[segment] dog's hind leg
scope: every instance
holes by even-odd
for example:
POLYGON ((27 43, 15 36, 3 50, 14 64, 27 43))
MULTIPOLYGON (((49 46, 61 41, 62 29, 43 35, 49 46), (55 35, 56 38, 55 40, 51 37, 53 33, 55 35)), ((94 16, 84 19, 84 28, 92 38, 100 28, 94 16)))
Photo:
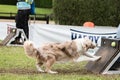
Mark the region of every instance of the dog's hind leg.
POLYGON ((37 62, 36 65, 37 70, 40 72, 44 72, 45 71, 41 69, 41 66, 44 64, 41 62, 37 62))
POLYGON ((53 71, 51 69, 52 64, 53 65, 56 60, 55 61, 55 56, 48 56, 48 59, 45 65, 46 67, 45 71, 48 73, 55 74, 59 72, 53 71))

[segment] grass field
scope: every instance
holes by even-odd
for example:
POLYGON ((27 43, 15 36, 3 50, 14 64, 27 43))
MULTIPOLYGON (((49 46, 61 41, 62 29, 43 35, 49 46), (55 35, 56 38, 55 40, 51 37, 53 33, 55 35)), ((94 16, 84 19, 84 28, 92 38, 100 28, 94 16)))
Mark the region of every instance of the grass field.
POLYGON ((26 56, 24 53, 24 51, 22 47, 12 47, 0 46, 0 80, 120 80, 120 75, 106 75, 96 74, 86 71, 84 67, 85 66, 87 62, 73 63, 67 63, 63 64, 59 63, 54 64, 52 69, 57 71, 59 72, 58 74, 54 74, 42 73, 37 72, 35 65, 35 60, 27 57, 26 56))
MULTIPOLYGON (((16 5, 1 5, 0 3, 0 12, 6 12, 11 13, 9 12, 13 13, 17 13, 17 10, 16 5)), ((52 9, 44 8, 37 8, 36 6, 35 10, 36 14, 51 14, 52 13, 52 9)))

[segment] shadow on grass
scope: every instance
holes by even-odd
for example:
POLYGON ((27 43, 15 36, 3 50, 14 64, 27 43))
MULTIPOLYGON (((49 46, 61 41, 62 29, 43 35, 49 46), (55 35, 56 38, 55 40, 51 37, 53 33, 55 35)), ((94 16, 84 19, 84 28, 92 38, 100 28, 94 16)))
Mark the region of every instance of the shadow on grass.
POLYGON ((30 75, 35 74, 39 74, 39 72, 34 70, 24 69, 0 69, 0 73, 6 73, 19 74, 32 74, 30 75))
POLYGON ((58 71, 59 74, 77 74, 81 75, 90 74, 94 74, 92 72, 88 71, 85 69, 73 70, 75 69, 71 70, 73 69, 68 70, 58 69, 55 71, 58 71))
MULTIPOLYGON (((24 74, 30 75, 35 74, 44 74, 46 73, 41 73, 36 70, 24 69, 7 69, 9 70, 5 69, 0 69, 0 73, 6 74, 6 73, 19 74, 17 75, 24 74)), ((88 71, 84 69, 76 70, 68 70, 58 69, 54 70, 59 72, 57 73, 60 74, 77 74, 82 75, 89 74, 93 74, 93 73, 88 71)))

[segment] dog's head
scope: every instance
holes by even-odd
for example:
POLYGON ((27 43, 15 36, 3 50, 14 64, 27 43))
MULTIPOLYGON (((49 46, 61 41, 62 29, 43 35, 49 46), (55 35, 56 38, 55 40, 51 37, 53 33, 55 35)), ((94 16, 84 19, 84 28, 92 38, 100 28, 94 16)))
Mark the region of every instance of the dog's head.
POLYGON ((23 47, 25 51, 26 55, 28 55, 30 57, 36 57, 37 53, 37 50, 34 46, 32 41, 25 41, 23 47))
POLYGON ((86 46, 86 47, 94 49, 97 45, 88 38, 86 36, 84 39, 85 41, 84 42, 86 46))
POLYGON ((87 48, 85 49, 87 50, 91 48, 92 49, 94 49, 97 45, 88 38, 86 37, 84 38, 83 39, 83 47, 87 48))
POLYGON ((85 38, 76 39, 77 45, 80 47, 81 44, 85 51, 86 51, 91 48, 92 49, 94 49, 96 46, 96 44, 91 41, 88 37, 83 37, 85 38))

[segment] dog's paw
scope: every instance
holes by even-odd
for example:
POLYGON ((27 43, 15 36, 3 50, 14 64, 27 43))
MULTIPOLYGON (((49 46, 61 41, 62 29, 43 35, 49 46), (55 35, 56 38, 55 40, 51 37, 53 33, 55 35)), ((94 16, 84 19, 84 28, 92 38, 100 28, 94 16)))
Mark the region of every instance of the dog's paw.
POLYGON ((49 70, 49 71, 46 72, 52 74, 57 74, 59 72, 49 70))
POLYGON ((40 72, 45 72, 44 69, 43 71, 39 65, 36 65, 36 67, 39 73, 40 72))
POLYGON ((102 59, 101 58, 101 56, 97 56, 96 60, 102 59))
POLYGON ((37 70, 40 72, 46 72, 43 70, 37 70))
POLYGON ((96 61, 102 58, 100 57, 102 56, 95 56, 92 60, 92 61, 96 61))
POLYGON ((38 69, 38 72, 46 72, 44 70, 40 69, 38 69))

